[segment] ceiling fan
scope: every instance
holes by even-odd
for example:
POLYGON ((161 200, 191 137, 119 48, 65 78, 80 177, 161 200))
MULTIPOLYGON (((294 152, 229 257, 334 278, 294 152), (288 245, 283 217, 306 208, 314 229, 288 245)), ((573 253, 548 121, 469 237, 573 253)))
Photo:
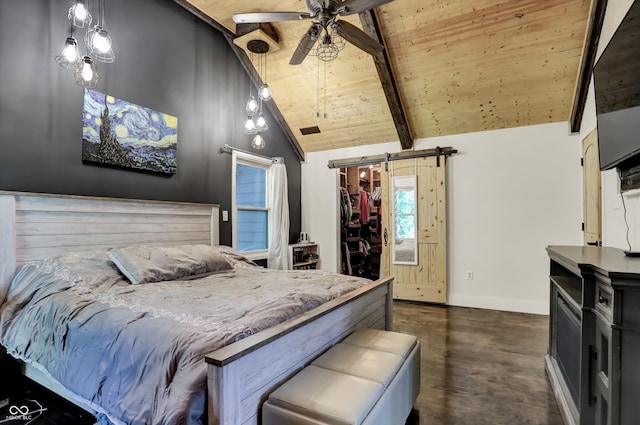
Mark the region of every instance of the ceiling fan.
POLYGON ((338 16, 357 14, 393 1, 392 0, 305 0, 309 12, 258 12, 234 14, 232 18, 235 23, 260 23, 310 19, 314 21, 310 27, 301 39, 289 63, 293 65, 300 65, 321 38, 320 49, 332 50, 335 54, 326 59, 318 53, 319 59, 328 60, 335 59, 337 52, 341 47, 333 40, 340 37, 373 56, 383 51, 384 47, 361 30, 347 21, 336 20, 338 16))

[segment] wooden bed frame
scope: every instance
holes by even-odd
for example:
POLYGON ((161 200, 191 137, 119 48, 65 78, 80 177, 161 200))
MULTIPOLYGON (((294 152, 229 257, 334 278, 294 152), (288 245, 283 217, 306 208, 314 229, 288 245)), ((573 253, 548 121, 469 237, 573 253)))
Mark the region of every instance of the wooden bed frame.
MULTIPOLYGON (((203 204, 10 192, 0 192, 0 301, 4 298, 15 269, 28 261, 72 251, 122 246, 140 243, 159 245, 174 245, 202 243, 214 245, 219 244, 219 206, 215 204, 203 204)), ((323 352, 345 337, 355 328, 366 327, 391 330, 392 326, 392 278, 378 280, 285 322, 206 355, 208 371, 208 411, 209 425, 259 424, 260 420, 260 408, 270 392, 323 352)), ((84 408, 93 410, 90 406, 74 398, 72 394, 43 372, 24 364, 24 374, 84 408)))

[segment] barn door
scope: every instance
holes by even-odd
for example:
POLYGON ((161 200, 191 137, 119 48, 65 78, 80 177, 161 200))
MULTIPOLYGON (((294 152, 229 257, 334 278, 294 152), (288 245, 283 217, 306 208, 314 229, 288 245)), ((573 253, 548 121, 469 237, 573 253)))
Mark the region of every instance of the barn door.
POLYGON ((381 166, 383 214, 382 231, 383 257, 383 275, 394 277, 394 298, 399 299, 438 303, 447 303, 446 283, 447 279, 446 242, 446 212, 445 157, 440 157, 439 167, 435 156, 388 162, 388 170, 381 166), (414 201, 413 209, 411 205, 412 197, 414 201))
POLYGON ((597 131, 595 128, 582 142, 583 168, 583 203, 584 245, 601 245, 601 177, 599 167, 599 160, 597 131))

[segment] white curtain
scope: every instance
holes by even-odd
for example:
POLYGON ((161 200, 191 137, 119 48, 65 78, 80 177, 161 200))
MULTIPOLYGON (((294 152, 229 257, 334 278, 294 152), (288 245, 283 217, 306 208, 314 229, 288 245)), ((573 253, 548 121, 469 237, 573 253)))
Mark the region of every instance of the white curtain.
POLYGON ((271 218, 269 222, 269 235, 268 268, 283 270, 288 269, 289 216, 288 191, 286 167, 285 164, 276 162, 271 167, 271 186, 269 190, 271 202, 270 209, 271 218))

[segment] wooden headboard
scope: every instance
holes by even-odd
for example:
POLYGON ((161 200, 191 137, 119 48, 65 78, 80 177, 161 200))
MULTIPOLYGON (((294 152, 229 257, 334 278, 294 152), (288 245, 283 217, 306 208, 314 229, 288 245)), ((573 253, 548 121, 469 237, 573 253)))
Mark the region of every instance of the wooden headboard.
POLYGON ((0 300, 2 299, 16 268, 27 261, 49 257, 66 252, 141 244, 164 245, 201 244, 219 245, 219 204, 204 204, 60 195, 11 192, 0 191, 0 300))

